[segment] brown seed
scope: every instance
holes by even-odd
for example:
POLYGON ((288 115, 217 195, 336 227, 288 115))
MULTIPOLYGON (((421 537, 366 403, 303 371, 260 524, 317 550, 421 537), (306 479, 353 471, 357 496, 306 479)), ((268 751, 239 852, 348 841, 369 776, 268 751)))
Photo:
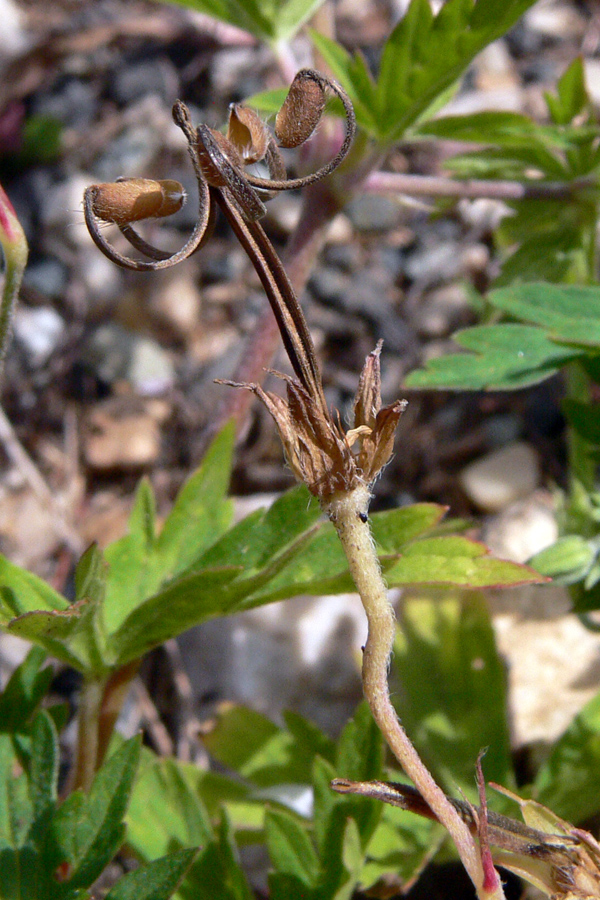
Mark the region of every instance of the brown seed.
POLYGON ((326 99, 324 90, 320 82, 303 72, 299 72, 293 81, 287 96, 276 118, 275 131, 280 146, 284 148, 291 148, 298 147, 310 137, 320 120, 324 110, 326 99))
POLYGON ((131 178, 115 182, 93 185, 88 190, 92 196, 92 207, 94 215, 100 220, 122 226, 149 218, 159 218, 171 215, 181 208, 185 199, 185 193, 181 184, 174 180, 155 180, 140 178, 131 178))

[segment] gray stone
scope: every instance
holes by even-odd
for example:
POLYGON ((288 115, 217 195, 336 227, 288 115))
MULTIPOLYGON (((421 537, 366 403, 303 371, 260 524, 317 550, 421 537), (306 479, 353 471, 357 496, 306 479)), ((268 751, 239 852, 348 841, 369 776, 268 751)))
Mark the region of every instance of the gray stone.
POLYGON ((109 96, 122 106, 127 106, 136 102, 148 94, 155 94, 167 105, 173 103, 179 92, 179 79, 176 69, 166 57, 131 61, 126 65, 120 65, 115 72, 108 89, 109 96))
POLYGON ((354 227, 360 232, 386 232, 392 230, 401 222, 401 210, 397 201, 386 196, 374 194, 363 194, 348 205, 345 211, 354 227))
POLYGON ((13 322, 14 336, 27 353, 32 366, 37 367, 45 363, 57 347, 65 330, 65 322, 56 311, 50 307, 33 308, 21 306, 16 311, 13 322))
POLYGON ((47 257, 33 261, 27 266, 23 281, 24 286, 32 289, 47 297, 54 298, 62 297, 68 280, 68 271, 64 264, 54 257, 47 257))
POLYGON ((96 117, 98 109, 98 99, 96 89, 92 82, 72 77, 61 78, 48 92, 34 95, 31 112, 32 115, 49 117, 58 121, 65 126, 75 128, 88 128, 96 117))
POLYGON ((138 393, 149 396, 162 393, 173 385, 174 377, 174 369, 169 355, 154 341, 149 338, 137 335, 115 323, 108 323, 96 329, 85 349, 83 360, 102 381, 110 385, 120 380, 128 381, 138 393))
POLYGON ((161 136, 153 128, 137 125, 126 130, 111 141, 104 154, 95 161, 93 169, 96 177, 102 181, 113 181, 117 178, 125 175, 130 176, 147 171, 151 168, 151 163, 160 146, 161 136))

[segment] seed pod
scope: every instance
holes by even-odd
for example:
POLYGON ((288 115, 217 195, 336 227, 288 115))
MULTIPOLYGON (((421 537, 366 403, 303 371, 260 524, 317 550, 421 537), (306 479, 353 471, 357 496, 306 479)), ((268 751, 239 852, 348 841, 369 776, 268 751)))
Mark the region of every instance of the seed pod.
POLYGON ((181 184, 174 180, 155 180, 140 178, 131 178, 115 182, 94 185, 87 189, 92 197, 92 209, 95 216, 100 220, 122 226, 149 218, 159 218, 171 215, 180 210, 185 200, 185 192, 181 184))
POLYGON ((201 124, 197 131, 198 137, 196 147, 198 158, 202 172, 208 184, 214 187, 223 187, 229 184, 229 170, 234 169, 243 170, 243 162, 236 148, 223 133, 201 124))
POLYGON ((269 133, 265 124, 257 113, 253 110, 240 104, 230 104, 230 108, 227 136, 228 140, 234 145, 247 164, 255 163, 263 159, 267 151, 269 139, 269 133))
POLYGON ((280 146, 284 148, 294 148, 299 146, 310 137, 320 120, 324 110, 326 99, 324 89, 321 83, 311 74, 302 71, 297 74, 292 83, 287 96, 276 118, 275 131, 280 146))

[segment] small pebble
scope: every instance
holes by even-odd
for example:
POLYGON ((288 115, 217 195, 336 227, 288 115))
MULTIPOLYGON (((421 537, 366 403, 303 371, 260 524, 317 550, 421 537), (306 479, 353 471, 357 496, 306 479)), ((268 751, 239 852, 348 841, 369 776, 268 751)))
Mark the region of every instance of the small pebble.
POLYGON ((33 261, 29 263, 24 274, 23 283, 26 288, 30 288, 42 295, 55 299, 62 296, 68 281, 68 271, 65 265, 59 260, 53 257, 45 257, 33 261))
POLYGON ((360 232, 386 232, 394 229, 400 222, 402 213, 398 202, 386 196, 374 194, 364 194, 354 200, 347 206, 345 211, 355 229, 360 232))
POLYGON ((488 512, 498 512, 514 502, 531 494, 538 485, 540 476, 538 459, 530 445, 523 442, 516 442, 493 452, 465 467, 459 475, 461 486, 471 501, 482 510, 488 512))
POLYGON ((155 341, 129 331, 116 323, 110 322, 98 328, 88 342, 84 352, 84 362, 102 382, 108 385, 112 385, 121 380, 130 383, 137 393, 148 396, 161 393, 171 387, 174 381, 174 369, 169 355, 155 341))
POLYGON ((125 65, 119 65, 113 76, 108 88, 109 96, 121 106, 125 107, 135 103, 148 94, 156 94, 164 104, 172 104, 179 92, 179 77, 175 68, 167 58, 163 57, 130 61, 125 65))
POLYGON ((16 310, 13 322, 14 334, 15 338, 23 347, 27 353, 32 367, 39 367, 45 364, 58 345, 65 329, 65 322, 58 313, 50 307, 31 308, 22 306, 16 310))

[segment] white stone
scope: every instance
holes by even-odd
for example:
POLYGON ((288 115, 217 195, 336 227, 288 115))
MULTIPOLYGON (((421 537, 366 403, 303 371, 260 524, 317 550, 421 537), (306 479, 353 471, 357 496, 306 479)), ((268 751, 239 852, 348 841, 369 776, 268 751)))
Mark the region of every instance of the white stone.
POLYGON ((459 477, 460 483, 470 500, 481 509, 488 512, 498 512, 517 500, 526 497, 534 491, 539 481, 539 468, 535 451, 525 442, 516 442, 491 453, 465 467, 459 477))

